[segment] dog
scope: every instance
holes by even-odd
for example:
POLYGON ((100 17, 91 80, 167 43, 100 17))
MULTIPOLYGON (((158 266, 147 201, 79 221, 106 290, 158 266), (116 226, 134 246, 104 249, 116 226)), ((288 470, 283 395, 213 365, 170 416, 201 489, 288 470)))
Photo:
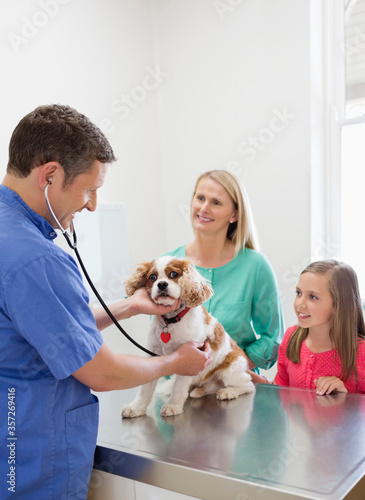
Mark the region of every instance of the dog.
MULTIPOLYGON (((255 391, 255 387, 247 370, 248 366, 247 359, 242 350, 227 333, 222 326, 201 304, 213 296, 213 290, 188 259, 164 256, 153 261, 140 264, 135 271, 125 282, 126 296, 131 296, 139 287, 145 287, 152 301, 158 304, 172 305, 176 299, 181 298, 181 305, 179 309, 164 316, 153 316, 149 333, 148 349, 161 356, 173 352, 182 344, 191 341, 208 342, 211 348, 212 362, 196 376, 176 376, 170 397, 161 409, 161 415, 165 417, 181 414, 187 397, 198 398, 207 394, 215 394, 218 400, 232 400, 243 394, 255 391)), ((130 418, 145 415, 157 384, 157 380, 139 387, 136 398, 122 409, 122 418, 130 418)))

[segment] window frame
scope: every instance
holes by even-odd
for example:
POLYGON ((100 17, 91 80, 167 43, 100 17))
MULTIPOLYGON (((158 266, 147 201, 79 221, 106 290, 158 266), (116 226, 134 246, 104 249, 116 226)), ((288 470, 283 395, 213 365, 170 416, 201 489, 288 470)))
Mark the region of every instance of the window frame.
MULTIPOLYGON (((312 239, 311 246, 312 260, 331 258, 341 259, 341 238, 342 234, 341 225, 341 201, 341 166, 342 148, 341 139, 343 127, 365 122, 365 116, 346 118, 346 51, 345 28, 346 19, 345 0, 327 0, 322 3, 321 19, 322 23, 322 55, 323 59, 322 90, 323 103, 322 112, 322 133, 315 126, 312 130, 312 143, 320 141, 313 136, 317 134, 323 141, 320 159, 312 157, 311 176, 311 235, 312 239)), ((318 151, 319 147, 313 149, 318 151)), ((365 297, 363 303, 365 307, 365 297)))
POLYGON ((311 37, 312 79, 312 130, 311 145, 312 149, 311 160, 311 248, 312 260, 331 258, 340 258, 341 246, 341 229, 339 224, 341 212, 341 125, 344 118, 345 90, 344 85, 337 85, 340 81, 344 82, 344 26, 344 0, 327 0, 323 2, 318 2, 316 14, 320 20, 318 28, 312 31, 311 37), (322 102, 318 105, 317 93, 321 96, 322 102), (322 51, 317 50, 321 43, 322 51), (321 57, 317 56, 320 51, 321 57))

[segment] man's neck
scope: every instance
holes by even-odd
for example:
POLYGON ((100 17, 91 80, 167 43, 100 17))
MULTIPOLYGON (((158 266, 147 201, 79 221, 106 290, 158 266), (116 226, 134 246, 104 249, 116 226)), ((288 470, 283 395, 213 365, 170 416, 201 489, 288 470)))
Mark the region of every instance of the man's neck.
POLYGON ((7 173, 4 178, 2 184, 10 189, 19 195, 26 204, 34 211, 40 215, 44 217, 45 213, 45 202, 44 202, 38 185, 36 181, 34 169, 28 176, 24 178, 15 176, 11 174, 7 173))

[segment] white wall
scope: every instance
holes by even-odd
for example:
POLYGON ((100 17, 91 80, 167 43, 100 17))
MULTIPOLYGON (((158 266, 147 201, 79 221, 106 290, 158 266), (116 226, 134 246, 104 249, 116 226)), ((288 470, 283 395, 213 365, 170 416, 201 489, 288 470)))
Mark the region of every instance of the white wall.
POLYGON ((157 33, 160 62, 172 74, 160 91, 161 149, 167 223, 167 246, 171 249, 191 239, 192 234, 187 214, 192 188, 198 174, 212 168, 231 168, 244 183, 249 194, 262 248, 273 265, 281 287, 286 315, 290 324, 293 294, 288 288, 288 280, 292 279, 292 266, 310 257, 310 177, 311 127, 310 104, 311 95, 309 46, 310 36, 310 3, 306 0, 251 0, 240 2, 231 10, 217 9, 225 2, 170 2, 168 9, 165 2, 156 2, 157 33))
MULTIPOLYGON (((311 97, 320 91, 310 61, 311 0, 110 0, 9 0, 2 3, 0 19, 2 62, 0 177, 5 173, 8 143, 12 130, 21 117, 39 104, 55 102, 70 104, 100 125, 112 143, 119 161, 110 169, 99 199, 103 202, 121 202, 125 203, 131 266, 191 240, 192 235, 187 213, 194 181, 200 172, 213 168, 231 168, 244 183, 250 198, 263 251, 272 263, 279 282, 287 325, 294 323, 292 307, 294 285, 299 273, 310 259, 310 202, 311 134, 311 97)), ((117 350, 132 350, 117 333, 107 331, 106 337, 117 350)), ((146 318, 125 322, 141 342, 146 318)))
MULTIPOLYGON (((1 175, 5 172, 8 143, 12 130, 22 116, 40 104, 56 102, 69 104, 88 116, 103 128, 113 145, 118 161, 111 168, 104 190, 100 195, 100 201, 124 202, 130 208, 129 227, 132 254, 136 254, 136 259, 145 258, 143 248, 145 244, 144 231, 134 230, 137 225, 152 236, 148 207, 154 202, 156 216, 163 218, 163 200, 155 200, 151 186, 153 172, 159 171, 156 119, 153 90, 149 91, 141 103, 132 102, 133 107, 128 115, 121 108, 121 99, 142 84, 149 70, 155 69, 155 62, 151 16, 148 2, 137 2, 125 0, 22 0, 2 2, 0 19, 2 64, 1 105, 2 114, 1 127, 1 175)), ((154 81, 150 78, 146 81, 150 87, 154 81)), ((144 97, 137 89, 136 98, 144 97)))

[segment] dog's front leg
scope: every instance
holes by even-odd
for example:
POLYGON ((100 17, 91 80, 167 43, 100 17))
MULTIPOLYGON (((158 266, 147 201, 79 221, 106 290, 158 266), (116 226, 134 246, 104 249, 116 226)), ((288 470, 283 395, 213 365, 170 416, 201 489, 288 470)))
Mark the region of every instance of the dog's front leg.
POLYGON ((129 418, 141 416, 146 414, 147 408, 150 403, 158 380, 156 380, 144 385, 139 387, 136 397, 131 403, 123 407, 121 414, 123 418, 129 418))
POLYGON ((167 402, 162 406, 161 411, 161 416, 170 416, 177 415, 182 413, 184 404, 189 394, 189 390, 192 382, 192 378, 187 376, 176 376, 176 378, 172 391, 171 395, 167 402))

